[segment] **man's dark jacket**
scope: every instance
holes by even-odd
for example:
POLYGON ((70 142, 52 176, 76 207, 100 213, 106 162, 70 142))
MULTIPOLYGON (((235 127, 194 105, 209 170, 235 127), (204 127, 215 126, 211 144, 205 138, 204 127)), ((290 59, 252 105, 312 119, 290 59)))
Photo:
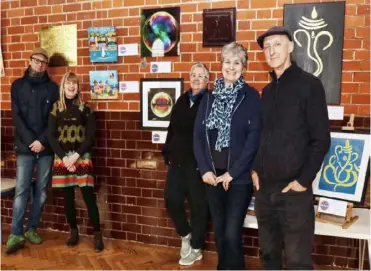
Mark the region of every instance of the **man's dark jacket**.
POLYGON ((258 173, 261 189, 265 191, 280 191, 291 181, 296 180, 303 186, 311 189, 311 184, 320 168, 324 157, 330 147, 330 135, 329 122, 324 88, 320 80, 316 77, 304 71, 294 63, 277 79, 276 74, 271 71, 272 81, 262 90, 262 126, 259 150, 254 162, 253 169, 258 173))
MULTIPOLYGON (((250 172, 253 161, 256 154, 259 143, 260 127, 261 122, 260 117, 261 104, 259 94, 257 90, 245 83, 243 88, 239 90, 234 106, 231 120, 228 170, 234 184, 247 184, 252 182, 250 172)), ((216 173, 214 162, 212 158, 210 142, 210 132, 206 127, 206 121, 211 111, 212 105, 215 99, 213 94, 210 92, 205 94, 201 102, 196 119, 194 131, 194 143, 193 148, 201 176, 210 171, 216 173)))
POLYGON ((58 100, 59 94, 58 85, 48 77, 47 71, 42 77, 31 77, 29 73, 29 69, 27 69, 23 77, 16 80, 12 83, 11 90, 11 101, 13 122, 15 126, 15 150, 17 154, 35 154, 28 146, 38 139, 45 148, 44 151, 40 152, 38 156, 49 155, 53 153, 49 145, 47 138, 47 131, 49 114, 54 103, 58 100))

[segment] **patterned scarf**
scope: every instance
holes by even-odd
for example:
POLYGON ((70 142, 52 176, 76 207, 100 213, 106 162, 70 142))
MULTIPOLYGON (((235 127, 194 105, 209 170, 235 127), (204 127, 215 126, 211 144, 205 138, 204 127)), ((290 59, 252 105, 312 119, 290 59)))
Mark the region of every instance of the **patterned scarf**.
POLYGON ((193 95, 192 90, 189 90, 187 93, 189 98, 192 103, 193 103, 201 96, 206 92, 206 89, 202 89, 198 94, 193 95))
POLYGON ((206 121, 206 126, 208 130, 218 129, 217 139, 215 149, 220 152, 222 148, 229 147, 230 143, 230 132, 232 112, 237 96, 238 92, 243 86, 245 82, 244 78, 241 76, 234 84, 227 87, 225 87, 224 78, 220 78, 215 81, 214 86, 214 90, 212 94, 216 97, 212 105, 211 112, 206 121))

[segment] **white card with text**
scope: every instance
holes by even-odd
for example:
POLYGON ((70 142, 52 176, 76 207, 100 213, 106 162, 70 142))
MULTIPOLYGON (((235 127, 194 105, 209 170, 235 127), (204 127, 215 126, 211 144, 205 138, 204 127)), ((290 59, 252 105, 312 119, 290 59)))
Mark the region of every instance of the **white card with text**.
POLYGON ((119 84, 119 93, 139 93, 139 82, 137 81, 120 81, 119 84))
POLYGON ((332 120, 343 120, 344 118, 344 106, 328 106, 328 111, 329 119, 332 120))
POLYGON ((138 44, 136 43, 132 43, 134 44, 122 44, 118 45, 118 56, 129 56, 138 55, 138 44))
POLYGON ((160 144, 164 144, 166 140, 167 135, 167 131, 152 131, 152 143, 160 144))
POLYGON ((318 212, 323 213, 335 215, 345 217, 346 215, 347 206, 347 202, 346 201, 336 200, 328 198, 320 197, 318 208, 318 212))
POLYGON ((151 73, 167 73, 171 72, 171 62, 151 62, 151 64, 150 69, 151 73))

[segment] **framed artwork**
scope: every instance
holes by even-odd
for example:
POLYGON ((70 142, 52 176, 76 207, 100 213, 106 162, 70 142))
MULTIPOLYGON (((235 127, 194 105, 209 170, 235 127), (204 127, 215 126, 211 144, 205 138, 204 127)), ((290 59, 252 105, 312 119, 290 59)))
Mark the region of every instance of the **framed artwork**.
POLYGON ((370 154, 370 134, 338 133, 331 133, 331 145, 329 150, 325 157, 320 171, 319 171, 313 184, 313 191, 315 195, 355 202, 361 202, 364 190, 366 187, 367 172, 370 154))
POLYGON ((44 48, 47 52, 49 56, 49 66, 77 66, 77 27, 76 23, 71 25, 64 25, 48 27, 45 27, 40 30, 40 47, 44 48))
POLYGON ((179 42, 180 38, 180 7, 169 7, 171 8, 143 9, 141 12, 141 57, 173 56, 179 56, 180 54, 179 42))
POLYGON ((327 104, 340 104, 343 49, 344 28, 345 8, 345 1, 341 2, 314 3, 300 4, 284 4, 284 26, 289 30, 293 37, 293 41, 295 45, 292 55, 293 60, 303 69, 319 78, 322 82, 326 93, 326 98, 327 104))
POLYGON ((119 85, 117 71, 115 70, 109 70, 105 71, 89 71, 90 83, 90 90, 92 99, 118 99, 118 93, 119 85))
POLYGON ((112 26, 113 27, 92 27, 88 28, 88 38, 89 50, 90 58, 91 62, 118 62, 117 39, 116 32, 116 28, 112 26))
POLYGON ((203 47, 216 47, 225 45, 236 40, 236 8, 223 8, 219 9, 205 9, 203 12, 203 47))
POLYGON ((141 79, 140 82, 141 104, 141 126, 143 129, 156 130, 166 130, 169 124, 172 110, 177 100, 183 92, 183 78, 179 79, 170 78, 160 79, 155 78, 153 79, 141 79))

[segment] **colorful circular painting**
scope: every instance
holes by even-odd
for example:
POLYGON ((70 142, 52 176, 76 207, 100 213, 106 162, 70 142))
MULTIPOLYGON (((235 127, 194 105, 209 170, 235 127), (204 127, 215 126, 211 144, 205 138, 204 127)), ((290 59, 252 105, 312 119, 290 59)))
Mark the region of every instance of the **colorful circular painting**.
POLYGON ((159 11, 150 16, 144 23, 142 31, 142 40, 148 50, 152 52, 153 45, 161 41, 163 45, 163 49, 165 54, 169 52, 176 45, 178 41, 179 33, 178 34, 179 28, 178 23, 172 15, 165 11, 159 11))
POLYGON ((170 96, 170 95, 165 92, 160 92, 156 94, 152 97, 151 104, 151 109, 154 114, 158 117, 160 118, 164 118, 168 116, 171 112, 173 106, 173 102, 171 97, 170 96))

